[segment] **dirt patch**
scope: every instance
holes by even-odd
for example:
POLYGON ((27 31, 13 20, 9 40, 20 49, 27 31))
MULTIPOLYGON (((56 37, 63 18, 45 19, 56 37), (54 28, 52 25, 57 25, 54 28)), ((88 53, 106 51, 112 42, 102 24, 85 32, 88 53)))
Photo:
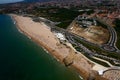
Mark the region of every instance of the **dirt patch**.
POLYGON ((109 39, 109 31, 106 29, 100 26, 92 26, 85 28, 78 26, 80 25, 74 24, 72 29, 68 30, 71 32, 80 36, 84 38, 88 41, 96 44, 102 44, 106 43, 109 39))

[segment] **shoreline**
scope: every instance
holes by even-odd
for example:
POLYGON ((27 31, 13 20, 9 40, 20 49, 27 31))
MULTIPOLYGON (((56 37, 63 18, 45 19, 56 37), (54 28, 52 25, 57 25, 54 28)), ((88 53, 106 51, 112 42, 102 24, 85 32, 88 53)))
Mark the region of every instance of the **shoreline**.
MULTIPOLYGON (((50 53, 56 60, 59 61, 60 63, 64 64, 64 62, 63 61, 65 57, 67 57, 69 55, 69 53, 66 54, 66 55, 64 55, 65 52, 62 55, 59 51, 61 51, 62 49, 59 50, 59 49, 56 50, 56 49, 51 48, 50 45, 46 45, 44 41, 40 40, 41 38, 40 36, 39 37, 36 37, 36 35, 35 34, 32 35, 30 31, 25 31, 25 25, 24 26, 19 23, 21 21, 19 20, 22 16, 18 16, 13 14, 9 16, 12 16, 13 20, 15 20, 16 22, 15 24, 17 26, 18 31, 20 31, 20 33, 21 33, 27 36, 26 36, 35 42, 38 43, 44 50, 48 52, 48 54, 50 53), (22 27, 21 26, 22 26, 22 27), (40 38, 39 38, 40 37, 40 38)), ((82 62, 85 62, 85 64, 83 63, 83 65, 82 64, 80 65, 80 64, 77 63, 81 63, 81 61, 80 62, 78 60, 75 60, 74 63, 70 66, 73 67, 77 71, 77 73, 79 73, 84 79, 87 80, 91 72, 88 72, 92 70, 93 67, 93 65, 89 65, 93 63, 87 62, 87 60, 83 58, 81 55, 76 55, 76 57, 78 57, 85 61, 82 61, 82 62), (86 66, 88 65, 88 68, 86 67, 87 69, 84 68, 84 65, 87 64, 86 66), (89 70, 87 71, 87 70, 89 70), (80 57, 79 56, 80 56, 80 57), (89 63, 90 63, 90 64, 89 63), (82 66, 81 65, 82 65, 82 66)), ((68 51, 69 49, 62 45, 61 43, 60 45, 66 49, 68 49, 68 50, 66 50, 66 51, 70 52, 68 51)), ((23 22, 20 23, 25 23, 24 20, 23 20, 23 22)), ((29 24, 29 23, 26 23, 26 24, 29 24)), ((36 22, 33 22, 36 23, 36 22)), ((103 79, 103 78, 100 78, 103 79)), ((95 79, 98 80, 98 79, 95 79)), ((26 18, 26 17, 25 17, 26 18)), ((23 18, 22 19, 23 19, 23 18)), ((42 24, 41 24, 42 25, 42 24)), ((45 25, 45 24, 44 24, 45 25)), ((40 26, 40 25, 39 25, 40 26)), ((44 26, 43 26, 44 27, 44 26)), ((47 26, 46 26, 47 27, 47 26)), ((52 33, 52 32, 51 32, 52 33)), ((53 37, 53 36, 52 36, 53 37)), ((55 46, 56 47, 56 46, 55 46)), ((57 47, 58 48, 58 47, 57 47)), ((105 79, 104 80, 105 80, 105 79)))

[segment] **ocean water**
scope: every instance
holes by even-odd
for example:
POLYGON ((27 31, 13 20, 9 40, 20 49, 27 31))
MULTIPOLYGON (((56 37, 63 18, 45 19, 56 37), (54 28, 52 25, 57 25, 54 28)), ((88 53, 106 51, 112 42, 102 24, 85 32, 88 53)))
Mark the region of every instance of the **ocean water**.
POLYGON ((44 51, 41 47, 31 40, 19 32, 16 27, 12 20, 9 16, 5 15, 0 15, 0 80, 81 80, 78 75, 74 70, 67 68, 62 64, 57 61, 49 54, 44 51))

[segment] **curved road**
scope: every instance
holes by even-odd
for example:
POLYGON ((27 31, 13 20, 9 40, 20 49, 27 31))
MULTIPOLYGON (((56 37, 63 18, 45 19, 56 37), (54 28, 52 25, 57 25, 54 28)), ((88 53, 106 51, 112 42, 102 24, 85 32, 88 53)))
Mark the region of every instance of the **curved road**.
POLYGON ((108 29, 110 33, 110 38, 107 44, 103 45, 103 47, 102 48, 108 51, 112 51, 113 53, 113 51, 118 52, 120 51, 116 46, 117 38, 117 34, 114 28, 101 19, 99 18, 94 18, 97 20, 107 26, 108 29))

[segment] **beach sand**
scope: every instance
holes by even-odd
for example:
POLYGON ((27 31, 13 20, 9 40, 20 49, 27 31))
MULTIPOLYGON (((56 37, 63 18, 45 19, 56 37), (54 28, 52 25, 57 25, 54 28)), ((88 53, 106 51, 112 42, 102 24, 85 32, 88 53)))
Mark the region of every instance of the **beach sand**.
MULTIPOLYGON (((58 60, 63 63, 63 60, 67 57, 74 55, 74 57, 69 59, 72 59, 73 63, 71 66, 73 66, 73 69, 74 67, 79 74, 80 72, 80 75, 85 79, 83 80, 87 80, 89 78, 93 68, 93 66, 94 66, 96 65, 85 58, 84 57, 82 54, 76 54, 74 50, 73 49, 72 53, 70 52, 72 48, 69 47, 60 43, 58 39, 54 34, 54 33, 51 32, 50 28, 46 25, 44 24, 46 23, 40 22, 40 23, 32 21, 33 20, 29 17, 27 17, 19 16, 14 14, 10 14, 11 17, 12 15, 12 17, 16 22, 16 24, 19 30, 34 41, 36 42, 46 49, 46 50, 58 60)), ((98 77, 100 78, 95 80, 107 80, 105 79, 104 79, 100 77, 98 77)))

